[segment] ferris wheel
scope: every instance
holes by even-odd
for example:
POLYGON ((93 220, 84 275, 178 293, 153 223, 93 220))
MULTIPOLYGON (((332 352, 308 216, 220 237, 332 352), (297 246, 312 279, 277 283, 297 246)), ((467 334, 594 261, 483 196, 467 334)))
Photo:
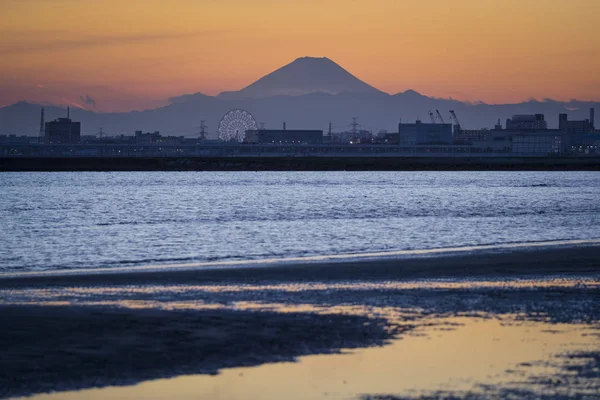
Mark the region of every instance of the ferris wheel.
POLYGON ((227 141, 231 141, 235 140, 239 142, 243 141, 247 130, 257 130, 257 123, 253 116, 247 111, 240 109, 235 109, 224 115, 219 124, 218 132, 220 140, 227 141))

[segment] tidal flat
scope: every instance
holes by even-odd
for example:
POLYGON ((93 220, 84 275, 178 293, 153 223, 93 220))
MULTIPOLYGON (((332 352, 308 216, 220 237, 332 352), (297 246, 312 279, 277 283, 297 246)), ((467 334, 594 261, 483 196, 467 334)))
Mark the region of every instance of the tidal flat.
POLYGON ((567 248, 545 248, 451 256, 353 262, 189 270, 36 276, 6 276, 0 279, 0 396, 7 398, 26 396, 42 399, 115 398, 229 399, 312 398, 358 399, 503 398, 595 398, 600 388, 600 249, 596 245, 567 248))

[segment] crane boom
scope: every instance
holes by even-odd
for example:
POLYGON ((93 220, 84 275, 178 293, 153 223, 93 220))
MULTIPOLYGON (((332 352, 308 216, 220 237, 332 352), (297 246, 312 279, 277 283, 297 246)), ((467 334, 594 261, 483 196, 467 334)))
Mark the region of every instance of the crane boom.
POLYGON ((455 123, 455 127, 457 131, 461 131, 462 129, 459 121, 454 110, 450 110, 450 113, 455 123))
POLYGON ((436 109, 436 112, 439 119, 442 124, 445 124, 445 122, 439 110, 436 109))
POLYGON ((455 111, 451 110, 450 109, 450 113, 455 123, 455 125, 458 131, 462 130, 461 127, 460 123, 456 115, 455 111))

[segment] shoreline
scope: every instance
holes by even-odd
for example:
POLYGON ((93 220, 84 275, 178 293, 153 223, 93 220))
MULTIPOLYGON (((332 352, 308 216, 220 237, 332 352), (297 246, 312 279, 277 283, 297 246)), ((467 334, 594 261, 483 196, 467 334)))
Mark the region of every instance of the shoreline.
POLYGON ((0 275, 0 289, 27 285, 118 284, 146 284, 208 282, 284 281, 289 282, 302 281, 418 279, 457 278, 473 277, 478 278, 511 277, 549 275, 600 274, 600 242, 595 240, 575 245, 553 245, 549 242, 540 242, 535 244, 487 246, 471 252, 457 252, 452 249, 438 249, 432 253, 424 253, 409 257, 391 257, 375 256, 362 259, 345 256, 306 257, 302 263, 298 257, 288 261, 275 259, 268 262, 261 260, 217 263, 213 265, 205 263, 152 267, 108 268, 87 270, 10 273, 0 275))
POLYGON ((239 260, 199 261, 183 263, 154 264, 123 267, 99 267, 72 269, 53 269, 37 271, 13 272, 0 273, 0 278, 25 277, 29 276, 36 277, 46 276, 85 275, 112 273, 162 272, 183 270, 210 269, 253 268, 270 266, 275 268, 287 265, 301 264, 308 265, 312 263, 329 263, 391 261, 400 261, 405 259, 429 257, 448 257, 460 255, 477 255, 518 250, 536 250, 569 248, 591 246, 600 246, 600 239, 586 239, 556 240, 549 241, 506 243, 482 245, 423 249, 397 250, 318 255, 239 260))

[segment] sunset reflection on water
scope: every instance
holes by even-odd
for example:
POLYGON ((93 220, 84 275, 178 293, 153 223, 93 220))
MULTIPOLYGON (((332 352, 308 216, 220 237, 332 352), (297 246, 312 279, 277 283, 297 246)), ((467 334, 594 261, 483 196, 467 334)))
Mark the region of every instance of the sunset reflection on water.
POLYGON ((520 363, 549 359, 555 354, 575 350, 598 348, 598 338, 587 334, 589 327, 578 325, 534 323, 506 323, 497 319, 450 318, 438 321, 439 325, 419 328, 417 334, 404 337, 387 346, 347 352, 336 355, 322 355, 303 357, 298 362, 269 364, 257 367, 226 369, 216 376, 196 375, 153 381, 130 387, 119 387, 35 396, 39 400, 103 399, 107 398, 128 400, 169 398, 182 400, 193 399, 350 399, 363 395, 381 393, 398 394, 417 393, 439 389, 467 390, 478 384, 496 385, 505 384, 523 374, 553 374, 553 366, 531 367, 525 372, 509 374, 505 370, 518 370, 520 363))

